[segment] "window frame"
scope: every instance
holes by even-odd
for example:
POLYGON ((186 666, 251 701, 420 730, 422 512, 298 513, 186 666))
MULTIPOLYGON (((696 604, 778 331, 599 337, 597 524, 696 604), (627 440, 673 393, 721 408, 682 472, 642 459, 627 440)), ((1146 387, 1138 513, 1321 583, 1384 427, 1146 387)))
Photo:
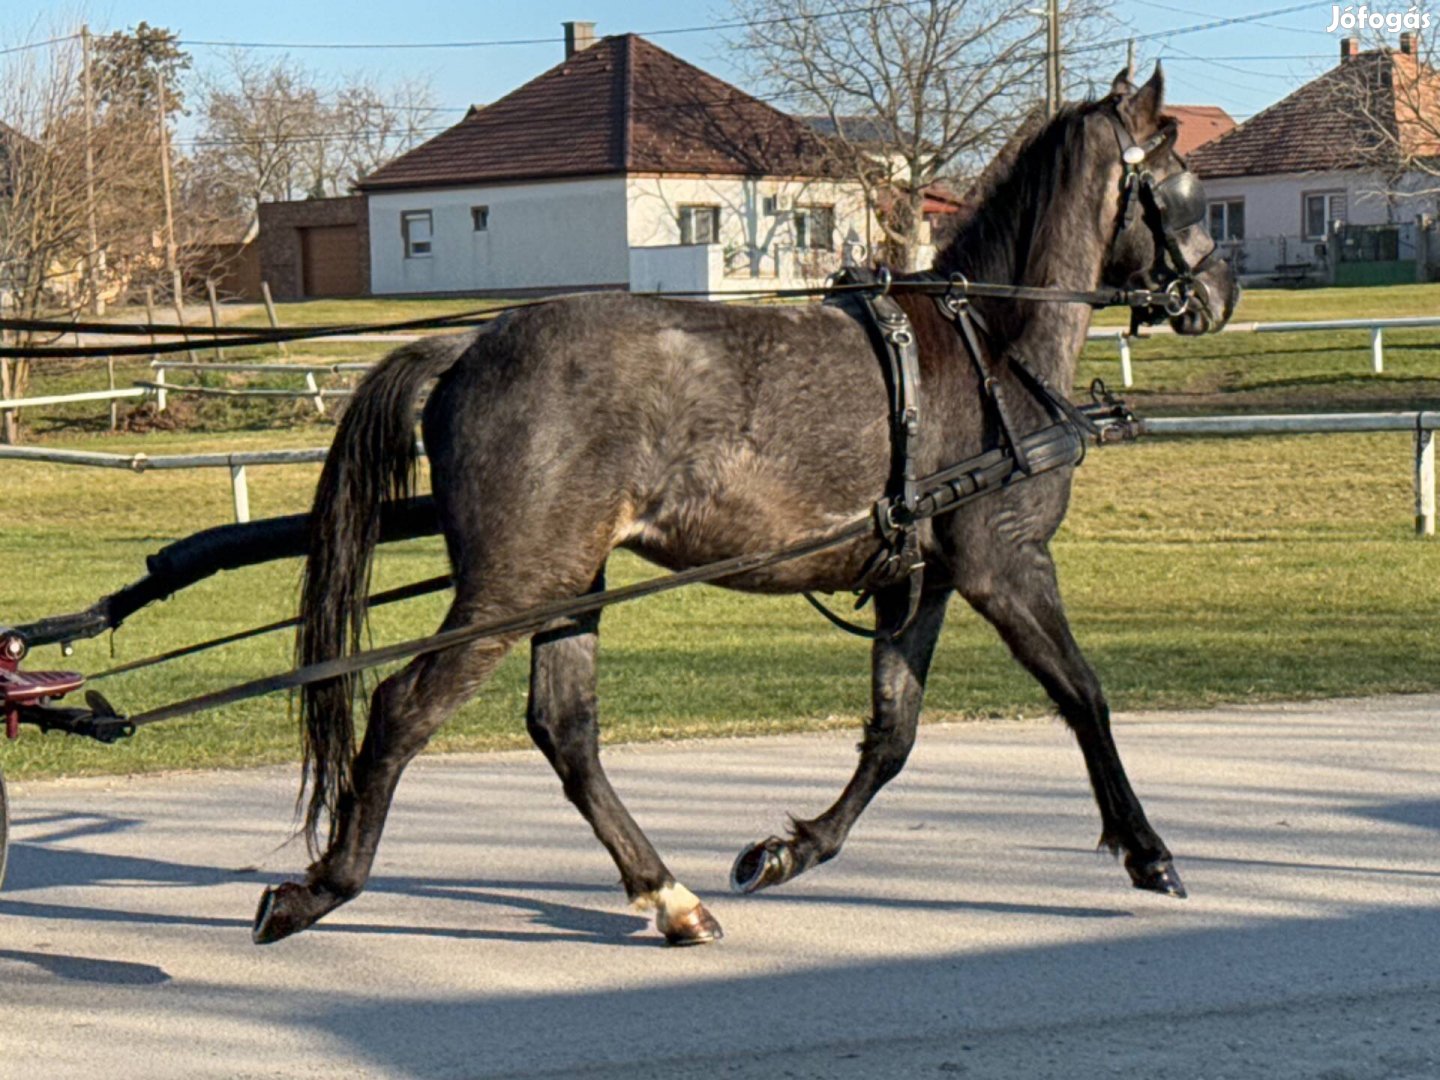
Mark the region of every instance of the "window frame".
POLYGON ((702 246, 720 243, 721 217, 721 208, 718 204, 682 203, 677 206, 677 221, 680 237, 679 243, 684 246, 702 246), (710 222, 710 239, 696 239, 695 222, 703 217, 710 222))
POLYGON ((401 231, 404 255, 406 259, 433 258, 434 236, 433 211, 429 209, 423 210, 406 210, 400 212, 401 231), (426 234, 424 239, 419 239, 412 235, 412 226, 422 220, 425 226, 426 234))
POLYGON ((835 252, 836 246, 837 221, 834 204, 804 204, 796 207, 794 213, 795 245, 798 250, 835 252), (816 243, 814 223, 817 213, 828 215, 829 223, 829 237, 825 243, 816 243))
POLYGON ((1348 191, 1344 189, 1323 189, 1302 192, 1301 209, 1301 238, 1306 241, 1324 241, 1329 238, 1331 227, 1335 221, 1348 223, 1348 191), (1311 231, 1310 212, 1311 202, 1316 199, 1322 200, 1324 219, 1323 232, 1316 234, 1311 231), (1335 200, 1340 200, 1341 213, 1337 215, 1334 211, 1335 200))
POLYGON ((1242 196, 1213 199, 1207 203, 1207 216, 1206 225, 1212 239, 1218 243, 1237 243, 1245 240, 1245 200, 1242 196), (1223 226, 1218 235, 1214 227, 1214 214, 1217 209, 1221 212, 1223 226), (1239 207, 1240 227, 1238 235, 1234 234, 1232 227, 1236 207, 1239 207))
POLYGON ((472 223, 472 232, 489 232, 490 205, 485 204, 471 206, 470 211, 472 223))

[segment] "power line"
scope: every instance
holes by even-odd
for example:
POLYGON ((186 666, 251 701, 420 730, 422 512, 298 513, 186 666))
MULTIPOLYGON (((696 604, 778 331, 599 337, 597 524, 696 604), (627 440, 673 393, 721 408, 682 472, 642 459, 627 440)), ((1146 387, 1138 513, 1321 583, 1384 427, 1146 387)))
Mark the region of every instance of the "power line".
MULTIPOLYGON (((1147 0, 1147 6, 1181 14, 1204 18, 1209 13, 1188 8, 1175 6, 1153 0, 1147 0)), ((1317 34, 1324 36, 1330 36, 1327 31, 1306 27, 1293 27, 1264 22, 1257 22, 1256 25, 1264 26, 1268 28, 1281 30, 1287 32, 1317 34)))
POLYGON ((75 32, 74 34, 64 35, 40 41, 31 42, 16 46, 0 49, 0 55, 7 55, 40 48, 78 39, 81 35, 75 32))
MULTIPOLYGON (((529 38, 434 42, 278 42, 178 39, 178 44, 193 47, 276 49, 354 50, 415 49, 423 50, 523 46, 564 43, 562 37, 535 37, 529 38)), ((930 0, 883 0, 878 3, 811 14, 781 16, 760 20, 745 20, 635 32, 640 36, 649 38, 814 21, 858 14, 866 14, 893 8, 906 8, 929 5, 930 0)), ((1251 23, 1304 10, 1314 11, 1313 1, 1231 17, 1134 36, 1137 42, 1196 33, 1232 25, 1251 23)), ((1066 49, 1070 53, 1088 52, 1114 48, 1112 41, 1066 49)))
MULTIPOLYGON (((181 39, 179 43, 194 47, 212 47, 347 50, 479 48, 564 44, 564 37, 536 37, 526 38, 449 42, 422 42, 400 43, 370 42, 361 43, 329 42, 257 42, 181 39)), ((816 21, 860 14, 870 14, 888 9, 928 6, 932 0, 881 0, 871 4, 810 14, 787 15, 755 20, 736 20, 728 22, 634 32, 643 38, 670 36, 816 21)))

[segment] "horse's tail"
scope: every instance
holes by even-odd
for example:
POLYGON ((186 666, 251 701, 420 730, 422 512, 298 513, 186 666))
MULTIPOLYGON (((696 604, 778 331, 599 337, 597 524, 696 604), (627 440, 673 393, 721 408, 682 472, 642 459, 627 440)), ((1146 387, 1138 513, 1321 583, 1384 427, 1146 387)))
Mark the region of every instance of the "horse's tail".
MULTIPOLYGON (((463 351, 455 340, 438 337, 396 350, 364 379, 345 410, 319 480, 311 513, 309 551, 304 573, 296 652, 299 665, 325 662, 360 650, 366 615, 371 559, 379 539, 381 502, 408 497, 415 486, 418 454, 415 435, 415 406, 423 385, 452 367, 463 351)), ((305 773, 300 799, 309 791, 304 830, 312 852, 316 850, 320 819, 328 814, 331 842, 335 839, 336 811, 342 799, 353 791, 351 770, 355 741, 352 705, 360 684, 358 673, 312 684, 301 689, 305 773)))

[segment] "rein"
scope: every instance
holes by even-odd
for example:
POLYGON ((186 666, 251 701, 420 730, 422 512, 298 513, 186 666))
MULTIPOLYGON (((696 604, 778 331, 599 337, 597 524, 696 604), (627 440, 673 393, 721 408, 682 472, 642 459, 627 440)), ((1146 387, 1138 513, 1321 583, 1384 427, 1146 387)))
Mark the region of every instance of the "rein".
MULTIPOLYGON (((122 337, 158 335, 184 336, 186 340, 125 345, 73 346, 0 346, 0 359, 77 359, 113 356, 145 356, 182 352, 217 344, 230 348, 244 347, 350 335, 426 329, 459 329, 484 325, 512 312, 546 303, 546 298, 450 315, 385 323, 338 325, 280 330, 238 327, 191 327, 163 324, 109 324, 101 322, 71 322, 18 318, 0 318, 0 331, 64 334, 105 334, 122 337)), ((1085 304, 1093 308, 1128 307, 1134 309, 1164 308, 1173 299, 1166 291, 1140 287, 1073 290, 1047 286, 1026 286, 971 282, 956 274, 949 279, 893 281, 887 291, 1024 301, 1085 304)), ((781 289, 738 290, 726 293, 723 302, 753 302, 774 300, 822 298, 845 292, 873 292, 873 285, 830 285, 781 289)), ((657 299, 706 300, 716 294, 708 291, 661 291, 630 294, 657 299)), ((1172 314, 1183 314, 1184 307, 1172 314)))
MULTIPOLYGON (((1090 437, 1103 444, 1138 434, 1133 415, 1095 383, 1090 406, 1077 407, 1013 354, 994 361, 982 342, 987 327, 969 301, 984 299, 1131 307, 1132 323, 1179 316, 1205 301, 1197 276, 1215 255, 1214 249, 1192 269, 1184 259, 1174 235, 1199 221, 1184 215, 1204 211, 1203 192, 1194 211, 1198 181, 1187 171, 1160 182, 1140 166, 1167 141, 1168 132, 1137 146, 1117 116, 1109 116, 1121 143, 1123 167, 1121 211, 1111 249, 1123 234, 1137 201, 1155 238, 1156 267, 1171 274, 1162 285, 1084 290, 968 281, 962 274, 895 281, 889 271, 847 270, 823 288, 760 290, 731 294, 737 299, 823 298, 857 308, 885 365, 891 406, 892 466, 886 493, 865 514, 789 547, 736 557, 535 608, 500 621, 459 628, 274 674, 158 707, 127 719, 117 716, 97 694, 92 718, 120 736, 138 727, 273 693, 349 676, 383 664, 437 652, 477 640, 564 627, 579 615, 697 583, 719 582, 878 535, 881 545, 857 582, 859 608, 879 589, 909 581, 909 609, 900 624, 874 631, 846 622, 806 592, 805 598, 836 626, 864 637, 893 639, 905 631, 917 613, 924 582, 918 531, 921 522, 1032 477, 1081 463, 1090 437), (929 295, 955 327, 973 364, 1000 436, 1000 446, 917 480, 911 451, 922 417, 915 333, 891 292, 929 295), (1017 435, 998 379, 1008 370, 1051 417, 1051 425, 1027 435, 1017 435)), ((405 322, 248 333, 242 328, 214 328, 212 339, 233 346, 364 332, 477 325, 543 301, 529 301, 494 309, 405 322)), ((0 329, 133 335, 171 332, 204 337, 192 328, 0 319, 0 329)), ((112 347, 0 349, 0 358, 148 354, 194 348, 194 338, 182 342, 112 347)), ((295 624, 287 619, 125 664, 95 677, 120 674, 295 624)), ((376 595, 368 603, 376 605, 443 589, 450 579, 440 577, 376 595)), ((677 300, 708 297, 708 292, 636 294, 677 300)))

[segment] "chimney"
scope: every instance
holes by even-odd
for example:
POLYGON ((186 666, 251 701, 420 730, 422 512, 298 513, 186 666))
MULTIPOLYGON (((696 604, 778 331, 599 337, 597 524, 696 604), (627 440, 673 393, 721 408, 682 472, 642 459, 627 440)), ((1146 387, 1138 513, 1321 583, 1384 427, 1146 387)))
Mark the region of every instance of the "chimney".
POLYGON ((595 42, 595 23, 570 21, 562 24, 564 29, 565 37, 565 59, 569 59, 577 53, 591 47, 595 42))
POLYGON ((1340 41, 1340 58, 1342 63, 1352 60, 1359 55, 1359 41, 1355 38, 1345 38, 1340 41))
POLYGON ((1406 31, 1401 34, 1399 40, 1401 53, 1407 55, 1416 55, 1418 42, 1416 33, 1412 31, 1406 31))

